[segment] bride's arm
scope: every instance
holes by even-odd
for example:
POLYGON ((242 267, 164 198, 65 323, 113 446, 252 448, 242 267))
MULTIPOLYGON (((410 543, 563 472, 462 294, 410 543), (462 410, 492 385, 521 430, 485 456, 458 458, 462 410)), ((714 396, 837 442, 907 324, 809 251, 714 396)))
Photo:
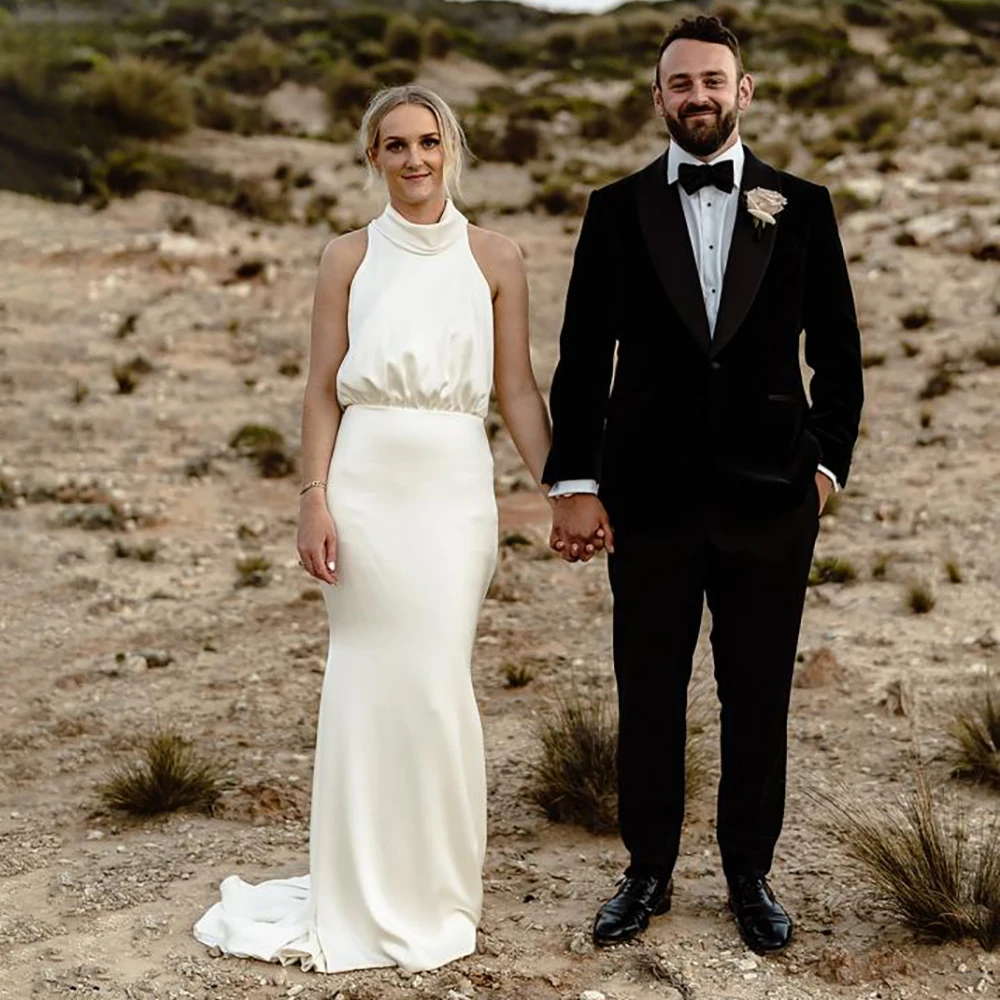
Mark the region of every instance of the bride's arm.
POLYGON ((541 476, 551 443, 551 431, 548 411, 533 372, 529 346, 528 287, 525 266, 520 250, 514 242, 496 233, 490 233, 489 262, 495 293, 493 302, 494 314, 494 379, 499 409, 522 460, 538 486, 542 487, 541 476))
MULTIPOLYGON (((325 247, 319 263, 313 303, 308 374, 303 397, 301 431, 301 486, 316 481, 325 481, 340 424, 341 412, 336 393, 337 374, 348 347, 347 306, 350 284, 364 254, 367 244, 367 232, 359 230, 333 240, 325 247)), ((320 525, 327 534, 329 529, 325 486, 314 486, 300 496, 299 550, 305 568, 313 575, 330 583, 336 582, 336 575, 327 565, 336 555, 318 550, 323 547, 320 525)))

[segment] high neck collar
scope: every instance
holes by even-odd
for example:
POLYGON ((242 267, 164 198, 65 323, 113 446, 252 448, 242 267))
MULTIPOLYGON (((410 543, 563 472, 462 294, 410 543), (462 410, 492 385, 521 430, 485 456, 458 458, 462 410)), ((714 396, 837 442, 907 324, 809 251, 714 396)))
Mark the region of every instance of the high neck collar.
POLYGON ((466 229, 467 219, 455 206, 449 197, 439 222, 424 224, 415 223, 407 219, 389 203, 382 214, 374 220, 374 224, 387 239, 404 249, 419 254, 433 254, 441 252, 462 236, 466 229))

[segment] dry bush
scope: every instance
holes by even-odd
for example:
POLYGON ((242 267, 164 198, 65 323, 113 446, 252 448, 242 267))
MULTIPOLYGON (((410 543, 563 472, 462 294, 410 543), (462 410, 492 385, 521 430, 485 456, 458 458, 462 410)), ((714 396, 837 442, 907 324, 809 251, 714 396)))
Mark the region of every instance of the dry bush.
POLYGON ((918 399, 927 400, 946 395, 956 386, 957 382, 953 373, 945 365, 939 365, 928 377, 924 385, 918 393, 918 399))
POLYGON ((587 192, 565 177, 550 177, 533 195, 529 205, 532 210, 541 209, 550 215, 571 215, 582 216, 586 208, 587 200, 587 192))
POLYGON ((421 58, 424 42, 421 31, 420 24, 411 16, 404 14, 396 17, 388 24, 383 41, 391 58, 417 62, 421 58))
POLYGON ((145 138, 165 138, 188 130, 194 122, 194 107, 190 92, 181 79, 176 69, 156 60, 124 56, 119 59, 103 63, 83 79, 80 99, 82 105, 107 122, 117 133, 145 138))
POLYGON ((922 328, 926 326, 932 322, 933 317, 928 307, 924 305, 920 305, 913 308, 900 316, 901 325, 908 330, 914 330, 922 328))
POLYGON ((993 367, 1000 366, 1000 341, 989 341, 977 347, 974 352, 974 357, 978 361, 989 367, 993 367))
POLYGON ((130 360, 113 366, 112 373, 115 380, 120 394, 131 394, 139 384, 143 376, 153 371, 153 366, 143 355, 137 355, 130 360))
POLYGON ((120 539, 116 539, 112 546, 113 555, 117 558, 130 559, 146 563, 157 561, 159 553, 159 543, 154 539, 132 544, 120 539))
POLYGON ((955 584, 959 584, 963 582, 964 576, 960 565, 956 559, 948 559, 945 564, 945 572, 950 583, 955 584))
POLYGON ((949 756, 951 764, 951 775, 956 778, 988 785, 1000 791, 1000 685, 994 678, 989 685, 962 704, 956 712, 948 731, 953 741, 949 756))
POLYGON ((331 72, 325 86, 326 96, 331 117, 335 120, 345 120, 352 130, 359 126, 364 109, 378 86, 374 76, 369 72, 352 64, 346 60, 342 60, 331 72))
POLYGON ((592 833, 607 834, 617 831, 617 722, 610 699, 605 696, 587 698, 575 693, 563 698, 555 710, 543 719, 537 730, 542 752, 535 771, 534 798, 552 821, 581 825, 592 833))
POLYGON ((258 95, 266 94, 281 82, 286 60, 283 48, 260 30, 254 30, 240 36, 206 61, 199 70, 201 76, 209 83, 243 93, 258 95))
POLYGON ((429 20, 423 27, 422 52, 425 57, 433 59, 441 59, 447 56, 451 50, 453 43, 453 38, 450 27, 444 22, 437 18, 429 20))
MULTIPOLYGON (((536 730, 542 751, 534 767, 533 798, 552 821, 580 825, 592 833, 605 834, 617 831, 617 754, 618 732, 617 712, 612 699, 605 695, 587 696, 575 692, 561 698, 554 710, 543 716, 536 730)), ((688 698, 686 755, 685 762, 685 797, 689 801, 708 784, 711 772, 711 756, 706 735, 712 716, 710 688, 706 683, 695 683, 688 698)))
POLYGON ((236 561, 236 567, 238 576, 235 584, 236 588, 249 587, 263 587, 270 583, 272 563, 267 557, 260 555, 251 555, 236 561))
POLYGON ((222 770, 218 764, 200 755, 190 743, 173 728, 158 725, 146 742, 141 760, 116 765, 99 788, 99 793, 106 806, 136 815, 146 816, 172 812, 185 807, 211 813, 220 796, 223 785, 222 770))
POLYGON ((516 664, 512 662, 507 662, 503 668, 503 674, 505 682, 505 687, 509 689, 515 689, 524 687, 534 679, 534 673, 532 669, 525 664, 516 664))
POLYGON ((856 569, 850 561, 836 556, 827 556, 815 559, 808 581, 808 586, 816 586, 828 583, 847 583, 856 579, 857 575, 856 569))
POLYGON ((930 612, 935 605, 935 598, 929 586, 918 582, 910 585, 907 592, 906 599, 907 606, 914 614, 924 614, 930 612))
POLYGON ((256 464, 263 478, 281 478, 292 474, 296 467, 294 457, 289 454, 282 434, 274 428, 259 424, 246 424, 237 429, 230 438, 229 445, 239 456, 252 459, 256 464))
POLYGON ((890 565, 893 558, 893 553, 882 552, 877 554, 873 563, 871 574, 873 579, 882 580, 887 577, 890 565))
POLYGON ((834 832, 844 849, 881 904, 918 936, 936 942, 973 937, 988 951, 1000 943, 1000 822, 994 820, 975 844, 973 859, 967 857, 973 844, 965 815, 957 809, 946 812, 933 794, 925 775, 918 768, 915 791, 896 805, 870 805, 847 791, 836 797, 815 791, 811 794, 829 809, 834 819, 834 832))

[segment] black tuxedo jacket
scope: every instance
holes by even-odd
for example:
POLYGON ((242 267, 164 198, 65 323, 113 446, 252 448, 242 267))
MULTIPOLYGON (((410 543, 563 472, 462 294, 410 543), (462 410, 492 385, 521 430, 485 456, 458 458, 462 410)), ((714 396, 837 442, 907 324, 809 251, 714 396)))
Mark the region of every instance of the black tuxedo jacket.
POLYGON ((828 189, 766 165, 746 147, 744 173, 714 336, 710 335, 700 284, 677 185, 666 184, 666 153, 642 170, 591 193, 575 253, 550 400, 554 439, 543 474, 543 482, 595 478, 612 523, 656 524, 673 505, 710 499, 746 510, 781 512, 802 503, 821 462, 846 484, 863 401, 860 341, 853 296, 828 189), (743 194, 757 186, 779 191, 789 200, 775 223, 756 230, 743 194), (808 400, 800 369, 799 340, 805 328, 805 361, 813 371, 808 400))

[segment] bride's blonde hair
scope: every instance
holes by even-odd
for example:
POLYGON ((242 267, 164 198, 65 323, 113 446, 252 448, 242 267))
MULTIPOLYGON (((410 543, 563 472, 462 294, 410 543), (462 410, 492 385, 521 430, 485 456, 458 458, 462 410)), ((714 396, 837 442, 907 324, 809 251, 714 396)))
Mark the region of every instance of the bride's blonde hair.
POLYGON ((448 104, 432 90, 419 84, 408 84, 380 90, 370 101, 363 116, 358 135, 359 152, 364 159, 368 172, 367 188, 382 176, 373 164, 371 154, 377 146, 381 124, 387 114, 400 105, 409 104, 425 107, 435 116, 440 134, 444 161, 444 185, 448 194, 460 193, 460 181, 465 160, 469 151, 464 132, 456 116, 448 104))

